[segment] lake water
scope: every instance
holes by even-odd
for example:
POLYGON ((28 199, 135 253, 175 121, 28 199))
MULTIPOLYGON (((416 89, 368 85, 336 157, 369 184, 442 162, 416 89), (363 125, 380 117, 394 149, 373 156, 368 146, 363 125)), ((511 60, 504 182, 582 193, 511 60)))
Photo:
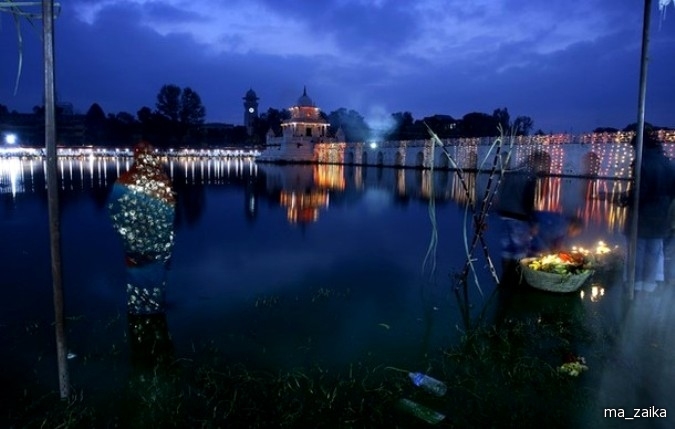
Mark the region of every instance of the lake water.
MULTIPOLYGON (((457 343, 464 329, 451 275, 462 269, 466 258, 463 246, 466 195, 452 173, 356 166, 272 165, 225 159, 221 160, 177 160, 166 166, 177 194, 175 245, 168 278, 166 328, 174 358, 196 360, 216 352, 222 361, 270 371, 316 366, 337 372, 355 363, 423 369, 446 348, 457 343), (437 227, 438 243, 430 259, 426 256, 432 240, 433 220, 437 227)), ((111 159, 71 160, 60 160, 60 172, 63 267, 71 377, 75 388, 103 397, 117 384, 123 384, 132 354, 127 344, 125 273, 122 245, 111 225, 105 202, 115 178, 129 167, 128 161, 111 159)), ((18 395, 28 384, 54 391, 56 383, 46 195, 42 162, 4 160, 0 173, 0 260, 2 264, 0 311, 1 366, 5 396, 18 395)), ((537 204, 540 208, 581 216, 588 226, 576 244, 588 246, 600 240, 624 246, 621 230, 625 210, 611 203, 612 195, 625 190, 626 182, 567 178, 545 178, 539 184, 537 204)), ((470 286, 471 314, 478 314, 495 286, 480 255, 478 277, 484 296, 470 286)), ((613 285, 597 284, 572 298, 592 309, 605 297, 613 285)), ((498 218, 491 216, 485 238, 499 271, 498 218)), ((487 178, 468 176, 469 192, 480 200, 487 178)))

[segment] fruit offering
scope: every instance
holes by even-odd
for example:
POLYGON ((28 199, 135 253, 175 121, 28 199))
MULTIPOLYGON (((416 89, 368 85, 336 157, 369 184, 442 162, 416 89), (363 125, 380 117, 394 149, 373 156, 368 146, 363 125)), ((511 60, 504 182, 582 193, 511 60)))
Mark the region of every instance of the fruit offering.
POLYGON ((533 270, 546 272, 563 275, 572 275, 584 273, 590 269, 590 262, 582 252, 558 252, 557 253, 545 255, 528 262, 528 267, 533 270))

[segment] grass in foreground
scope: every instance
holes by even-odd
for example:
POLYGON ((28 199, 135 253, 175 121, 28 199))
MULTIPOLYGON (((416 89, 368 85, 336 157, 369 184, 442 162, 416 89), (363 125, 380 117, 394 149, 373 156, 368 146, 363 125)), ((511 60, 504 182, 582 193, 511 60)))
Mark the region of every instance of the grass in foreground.
POLYGON ((420 364, 434 377, 446 383, 449 392, 443 397, 435 397, 412 385, 406 374, 392 370, 384 363, 355 362, 339 371, 316 366, 276 372, 254 370, 243 364, 228 364, 219 359, 219 351, 211 348, 199 362, 186 359, 177 360, 156 355, 151 365, 138 365, 128 374, 116 374, 122 381, 110 391, 96 392, 96 386, 90 386, 67 401, 59 401, 56 392, 42 396, 29 388, 13 401, 12 409, 7 415, 11 428, 237 428, 300 427, 391 428, 424 427, 426 423, 398 409, 397 404, 401 398, 408 398, 447 416, 437 427, 534 428, 546 423, 546 427, 557 428, 574 427, 594 398, 588 379, 595 367, 575 378, 563 373, 558 368, 566 359, 582 350, 604 350, 603 337, 590 332, 583 313, 571 313, 563 307, 520 318, 504 318, 498 325, 480 327, 465 335, 457 346, 439 352, 435 358, 420 364))

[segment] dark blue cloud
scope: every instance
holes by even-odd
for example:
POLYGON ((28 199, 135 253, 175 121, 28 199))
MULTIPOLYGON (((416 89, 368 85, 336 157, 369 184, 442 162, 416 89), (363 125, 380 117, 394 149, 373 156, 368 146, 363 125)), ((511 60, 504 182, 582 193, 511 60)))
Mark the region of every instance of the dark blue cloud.
MULTIPOLYGON (((102 0, 66 3, 56 25, 57 90, 60 100, 71 102, 82 113, 94 102, 100 103, 106 113, 135 112, 143 106, 153 107, 158 90, 166 82, 195 89, 202 97, 210 121, 242 123, 242 96, 251 87, 259 94, 261 109, 288 107, 296 101, 305 84, 317 105, 327 112, 342 107, 356 109, 366 117, 410 110, 416 118, 439 113, 460 117, 472 111, 492 112, 496 108, 507 107, 512 115, 529 115, 543 131, 587 131, 599 126, 622 127, 637 118, 637 98, 643 6, 628 0, 548 1, 545 6, 525 0, 506 0, 499 2, 474 2, 427 0, 414 2, 350 0, 277 2, 272 0, 192 1, 102 0)), ((12 97, 17 51, 13 23, 4 13, 0 29, 0 103, 23 112, 42 102, 41 48, 38 31, 24 31, 24 66, 19 94, 12 97)), ((651 36, 647 107, 648 121, 665 126, 675 126, 672 114, 675 31, 674 17, 660 24, 655 6, 651 36)))

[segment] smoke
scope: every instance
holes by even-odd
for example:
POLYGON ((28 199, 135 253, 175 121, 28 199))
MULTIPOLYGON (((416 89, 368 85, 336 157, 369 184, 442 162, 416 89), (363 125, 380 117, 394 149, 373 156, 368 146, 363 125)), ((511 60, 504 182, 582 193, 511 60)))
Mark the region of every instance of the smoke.
POLYGON ((384 140, 386 136, 396 128, 397 124, 395 119, 381 106, 373 106, 369 108, 368 112, 364 118, 371 131, 371 140, 378 141, 384 140))

